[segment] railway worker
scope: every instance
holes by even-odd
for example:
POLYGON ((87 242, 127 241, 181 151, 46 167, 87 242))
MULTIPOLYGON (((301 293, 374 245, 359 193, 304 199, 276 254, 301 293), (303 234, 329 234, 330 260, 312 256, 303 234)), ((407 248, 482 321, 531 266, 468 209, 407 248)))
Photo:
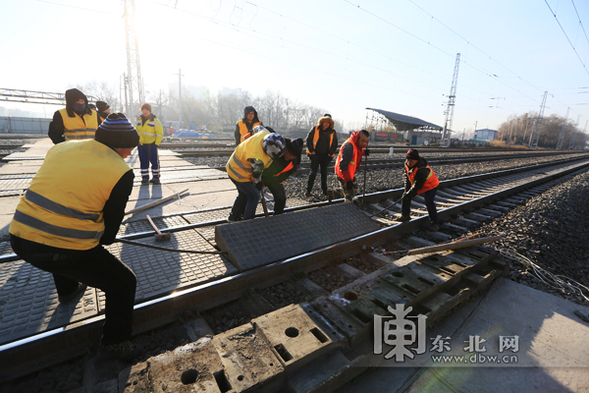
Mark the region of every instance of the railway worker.
POLYGON ((102 247, 113 243, 124 215, 124 210, 133 186, 134 172, 124 160, 138 144, 139 138, 133 126, 122 113, 109 115, 96 131, 94 139, 61 143, 50 149, 42 165, 18 205, 9 229, 12 249, 19 257, 36 267, 52 274, 60 303, 68 302, 78 298, 85 291, 86 285, 101 289, 106 295, 106 311, 99 353, 100 358, 115 358, 129 361, 140 353, 141 347, 131 344, 132 318, 137 279, 133 271, 102 247))
POLYGON ((236 125, 235 134, 236 146, 247 139, 252 136, 252 131, 254 127, 259 126, 263 126, 262 122, 259 120, 257 112, 253 106, 248 106, 244 108, 244 115, 243 119, 239 120, 236 125))
POLYGON ((436 207, 434 201, 439 181, 432 168, 428 165, 426 160, 420 156, 416 149, 411 149, 407 151, 403 177, 405 191, 403 195, 402 208, 402 214, 400 221, 404 222, 410 220, 410 209, 411 199, 417 195, 423 194, 431 223, 430 230, 435 231, 439 230, 439 224, 436 207))
POLYGON ((342 144, 339 155, 336 160, 335 171, 347 201, 352 201, 358 190, 355 176, 360 166, 363 155, 368 155, 368 151, 364 149, 368 142, 370 136, 369 132, 365 130, 361 130, 352 133, 350 137, 342 144))
POLYGON ((231 180, 237 187, 238 195, 235 201, 228 220, 230 222, 242 220, 254 219, 256 208, 260 200, 260 191, 262 188, 262 176, 264 169, 269 167, 274 159, 281 157, 284 153, 286 145, 284 137, 276 133, 272 133, 266 129, 262 129, 253 136, 240 143, 232 154, 226 165, 226 170, 231 180))
POLYGON ((96 101, 96 106, 98 110, 98 114, 101 120, 104 121, 108 116, 111 112, 110 107, 106 102, 102 101, 96 101))
POLYGON ((310 171, 305 196, 310 197, 319 166, 321 169, 321 186, 323 195, 327 195, 327 171, 328 165, 332 160, 338 146, 337 134, 334 128, 334 123, 330 114, 326 114, 318 120, 318 124, 311 129, 308 134, 306 139, 307 149, 307 153, 311 162, 310 171))
POLYGON ((286 200, 286 195, 283 183, 291 174, 295 172, 301 161, 301 155, 303 147, 303 139, 299 138, 294 140, 285 137, 286 145, 284 153, 281 157, 275 158, 267 169, 263 171, 262 178, 264 182, 274 197, 274 215, 283 214, 286 200))
POLYGON ((153 184, 160 184, 160 167, 158 151, 158 147, 164 137, 162 123, 152 113, 152 108, 150 104, 146 103, 141 106, 142 115, 137 119, 136 129, 140 137, 138 149, 142 179, 141 184, 147 184, 150 182, 153 184), (149 177, 149 170, 150 162, 152 177, 150 181, 149 177))
POLYGON ((55 112, 52 120, 49 126, 48 135, 55 145, 56 144, 69 140, 94 139, 94 134, 100 122, 97 113, 89 108, 87 97, 79 89, 70 89, 65 92, 66 107, 55 112))

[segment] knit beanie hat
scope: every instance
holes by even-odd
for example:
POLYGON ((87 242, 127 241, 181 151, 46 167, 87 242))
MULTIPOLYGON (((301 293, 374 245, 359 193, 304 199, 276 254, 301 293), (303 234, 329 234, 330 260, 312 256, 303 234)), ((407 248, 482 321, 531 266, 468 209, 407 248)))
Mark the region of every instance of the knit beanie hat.
POLYGON ((152 108, 150 104, 146 103, 144 103, 141 107, 141 111, 144 111, 142 110, 147 109, 150 113, 152 112, 152 108))
POLYGON ((419 152, 415 149, 410 149, 407 151, 406 158, 406 159, 419 160, 420 156, 419 157, 419 152))
POLYGON ((93 104, 89 104, 91 103, 87 104, 88 108, 93 109, 91 110, 96 110, 96 106, 93 104))
POLYGON ((285 138, 286 140, 286 149, 292 154, 296 156, 300 156, 302 152, 303 146, 303 139, 299 138, 294 140, 290 140, 289 138, 285 138))
POLYGON ((102 101, 96 101, 96 107, 97 107, 99 111, 103 112, 110 108, 110 107, 106 102, 102 101))
POLYGON ((109 114, 96 131, 94 139, 112 148, 132 148, 137 146, 139 142, 139 135, 133 126, 129 121, 124 114, 120 113, 109 114))

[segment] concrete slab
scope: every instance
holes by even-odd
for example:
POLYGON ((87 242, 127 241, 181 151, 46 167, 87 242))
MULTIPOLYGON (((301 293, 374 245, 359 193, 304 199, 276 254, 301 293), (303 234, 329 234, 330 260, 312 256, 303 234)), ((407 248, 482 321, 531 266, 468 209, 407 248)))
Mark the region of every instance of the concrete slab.
POLYGON ((155 393, 180 392, 189 392, 218 393, 230 390, 219 386, 228 384, 220 358, 210 338, 204 338, 196 342, 177 348, 173 351, 149 359, 149 379, 151 383, 151 391, 155 393))
POLYGON ((266 390, 273 384, 276 389, 279 378, 284 372, 284 367, 273 352, 270 344, 258 328, 250 324, 246 324, 225 332, 214 337, 213 342, 220 356, 229 381, 236 393, 261 389, 263 384, 266 390))
POLYGON ((238 267, 242 270, 250 269, 317 249, 373 231, 380 229, 379 225, 369 218, 353 204, 339 204, 324 207, 292 212, 287 214, 268 217, 263 220, 250 220, 215 226, 215 240, 220 249, 228 252, 228 258, 238 267), (270 243, 267 239, 274 239, 270 243))
POLYGON ((330 379, 350 367, 350 361, 338 350, 336 350, 326 356, 316 360, 296 371, 288 376, 287 382, 291 392, 296 393, 320 392, 331 391, 332 389, 329 383, 330 379))
POLYGON ((589 350, 586 345, 580 345, 582 338, 589 336, 589 325, 575 317, 573 313, 577 309, 585 314, 589 314, 589 307, 584 307, 554 296, 505 279, 500 279, 485 296, 465 305, 447 319, 427 332, 427 349, 425 353, 403 363, 377 363, 381 368, 375 368, 357 377, 353 383, 357 390, 350 387, 341 388, 338 392, 365 391, 394 392, 420 392, 424 391, 441 392, 578 392, 589 391, 589 350), (447 339, 451 349, 438 352, 432 349, 434 340, 438 338, 447 339), (500 336, 517 337, 518 348, 502 346, 500 336), (445 362, 439 358, 434 362, 435 355, 448 355, 445 362), (476 349, 477 340, 481 352, 467 350, 476 349), (449 360, 451 355, 462 356, 459 362, 456 357, 449 360), (475 364, 468 358, 476 354, 475 364), (389 383, 403 378, 403 383, 389 383), (501 356, 498 360, 492 361, 494 355, 501 356), (481 356, 486 356, 486 360, 481 363, 481 356), (506 355, 510 358, 500 358, 506 355))
POLYGON ((312 319, 320 316, 310 307, 304 308, 300 305, 291 305, 252 320, 252 324, 258 328, 268 340, 275 351, 277 356, 286 369, 291 371, 321 356, 335 342, 339 341, 342 337, 329 325, 322 324, 317 320, 312 319))

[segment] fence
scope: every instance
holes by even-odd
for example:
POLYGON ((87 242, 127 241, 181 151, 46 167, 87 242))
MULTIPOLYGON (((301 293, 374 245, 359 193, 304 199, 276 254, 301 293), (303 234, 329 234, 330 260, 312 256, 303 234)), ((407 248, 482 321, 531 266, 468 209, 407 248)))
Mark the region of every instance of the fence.
POLYGON ((47 134, 49 125, 52 119, 19 117, 0 117, 0 133, 27 134, 47 134))

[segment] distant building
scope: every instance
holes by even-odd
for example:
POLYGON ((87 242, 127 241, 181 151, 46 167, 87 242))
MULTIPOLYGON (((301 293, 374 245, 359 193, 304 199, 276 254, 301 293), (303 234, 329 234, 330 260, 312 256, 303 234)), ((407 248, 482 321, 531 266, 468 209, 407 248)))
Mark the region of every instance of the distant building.
MULTIPOLYGON (((183 98, 190 96, 196 99, 206 98, 209 94, 208 88, 204 86, 199 86, 185 85, 183 84, 182 88, 182 92, 183 98)), ((169 92, 174 95, 178 94, 178 83, 169 83, 169 92)))
POLYGON ((485 129, 475 130, 475 135, 474 139, 479 140, 484 140, 491 141, 497 139, 498 132, 499 131, 486 128, 485 129))
POLYGON ((233 95, 238 97, 242 96, 245 92, 240 88, 230 88, 224 87, 223 89, 219 90, 218 91, 218 95, 221 97, 233 95))

